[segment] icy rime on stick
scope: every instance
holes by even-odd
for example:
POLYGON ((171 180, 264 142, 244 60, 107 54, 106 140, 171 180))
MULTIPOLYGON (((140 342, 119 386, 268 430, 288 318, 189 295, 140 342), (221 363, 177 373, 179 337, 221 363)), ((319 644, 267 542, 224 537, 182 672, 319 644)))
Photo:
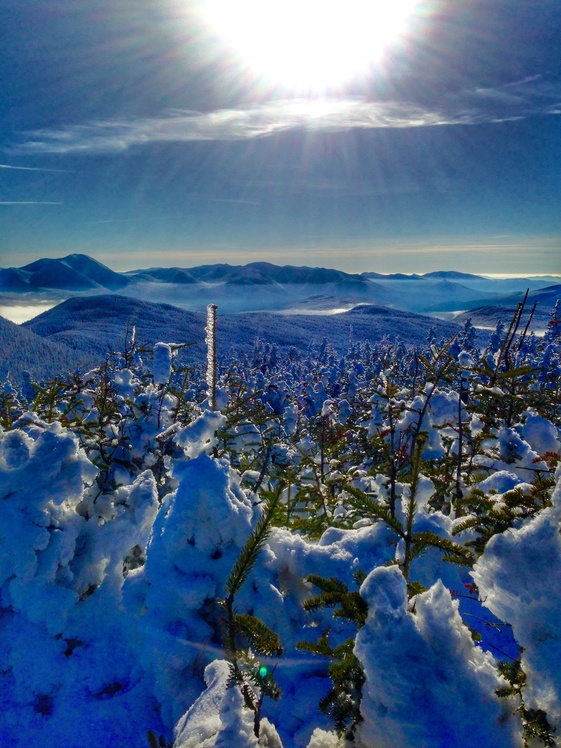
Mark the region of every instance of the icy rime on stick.
POLYGON ((210 303, 207 308, 206 337, 205 339, 207 347, 207 369, 206 380, 208 387, 208 395, 210 404, 212 410, 216 410, 217 363, 216 348, 216 331, 217 305, 210 303))

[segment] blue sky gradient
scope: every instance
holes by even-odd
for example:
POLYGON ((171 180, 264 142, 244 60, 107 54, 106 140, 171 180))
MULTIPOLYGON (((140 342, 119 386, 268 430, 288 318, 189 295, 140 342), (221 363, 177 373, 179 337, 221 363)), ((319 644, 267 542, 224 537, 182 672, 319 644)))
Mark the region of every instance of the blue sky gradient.
POLYGON ((407 30, 367 74, 333 90, 298 92, 263 80, 204 25, 203 1, 147 0, 118 4, 104 0, 4 1, 0 8, 0 41, 3 94, 0 107, 0 266, 22 265, 40 257, 60 257, 73 252, 87 253, 116 269, 223 262, 238 264, 262 259, 282 264, 324 265, 349 271, 414 272, 447 269, 484 273, 561 273, 561 54, 561 5, 557 0, 473 2, 420 1, 407 30))

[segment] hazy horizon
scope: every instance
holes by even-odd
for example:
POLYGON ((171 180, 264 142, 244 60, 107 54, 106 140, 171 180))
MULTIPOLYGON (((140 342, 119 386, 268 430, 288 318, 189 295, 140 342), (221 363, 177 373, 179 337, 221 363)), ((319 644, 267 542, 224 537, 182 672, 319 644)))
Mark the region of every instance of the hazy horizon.
MULTIPOLYGON (((218 260, 211 262, 192 261, 187 264, 178 264, 182 257, 187 261, 191 255, 172 254, 169 262, 165 262, 167 255, 163 253, 159 253, 156 258, 160 264, 147 264, 142 266, 132 264, 132 257, 138 257, 129 253, 125 256, 108 256, 103 252, 93 252, 86 255, 105 265, 115 272, 126 273, 135 271, 148 270, 152 268, 178 268, 187 269, 197 267, 201 265, 226 264, 233 266, 244 266, 254 263, 263 262, 281 266, 324 268, 332 270, 337 270, 351 274, 358 274, 372 272, 387 275, 399 274, 413 276, 438 272, 463 273, 491 279, 504 279, 554 277, 561 277, 561 272, 539 272, 533 271, 512 273, 490 272, 479 272, 462 270, 457 267, 435 267, 421 271, 407 270, 379 270, 372 267, 362 270, 350 270, 340 265, 309 264, 304 262, 286 262, 286 256, 264 257, 236 261, 236 257, 228 256, 223 260, 218 260)), ((0 269, 12 267, 20 268, 42 259, 63 259, 66 255, 54 252, 47 255, 34 255, 26 258, 24 264, 16 264, 2 263, 0 269)), ((142 256, 138 258, 148 260, 150 257, 142 256)), ((204 259, 204 256, 198 256, 197 260, 204 259)), ((70 252, 69 254, 82 254, 70 252)), ((0 297, 2 292, 0 288, 0 297)))

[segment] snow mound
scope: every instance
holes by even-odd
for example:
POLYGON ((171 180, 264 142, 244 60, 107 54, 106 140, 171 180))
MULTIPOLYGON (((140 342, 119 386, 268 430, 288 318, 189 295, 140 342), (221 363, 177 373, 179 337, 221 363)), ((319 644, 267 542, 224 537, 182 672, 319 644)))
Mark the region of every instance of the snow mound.
POLYGON ((423 594, 417 596, 411 610, 408 605, 406 582, 398 567, 379 567, 370 573, 359 590, 370 607, 366 624, 356 635, 355 652, 363 665, 366 678, 361 706, 364 722, 359 726, 358 736, 364 746, 380 748, 438 748, 451 745, 466 748, 511 748, 519 743, 506 707, 493 692, 504 683, 497 673, 491 656, 475 646, 458 612, 458 606, 440 580, 423 594))
POLYGON ((561 620, 559 613, 559 600, 561 596, 561 479, 559 479, 553 499, 554 506, 543 511, 528 523, 517 529, 511 529, 490 539, 483 555, 475 565, 472 575, 486 606, 500 619, 511 624, 514 636, 523 649, 521 665, 528 677, 524 696, 526 705, 546 711, 550 720, 559 723, 561 716, 561 620))

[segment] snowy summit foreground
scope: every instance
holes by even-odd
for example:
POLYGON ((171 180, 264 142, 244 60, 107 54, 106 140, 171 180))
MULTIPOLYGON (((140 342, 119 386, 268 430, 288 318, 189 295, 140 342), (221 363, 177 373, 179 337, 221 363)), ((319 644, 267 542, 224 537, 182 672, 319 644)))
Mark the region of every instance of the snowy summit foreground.
POLYGON ((132 338, 126 351, 98 369, 41 387, 25 382, 27 390, 5 383, 0 438, 0 591, 1 700, 0 745, 31 748, 109 746, 332 748, 349 744, 367 748, 515 748, 557 745, 561 731, 561 494, 559 408, 560 339, 555 325, 543 341, 498 332, 480 352, 467 325, 463 337, 413 350, 357 344, 342 358, 322 344, 308 357, 277 359, 269 348, 256 350, 255 356, 203 374, 176 364, 179 347, 162 342, 142 353, 132 338), (214 386, 214 410, 206 395, 214 386))

